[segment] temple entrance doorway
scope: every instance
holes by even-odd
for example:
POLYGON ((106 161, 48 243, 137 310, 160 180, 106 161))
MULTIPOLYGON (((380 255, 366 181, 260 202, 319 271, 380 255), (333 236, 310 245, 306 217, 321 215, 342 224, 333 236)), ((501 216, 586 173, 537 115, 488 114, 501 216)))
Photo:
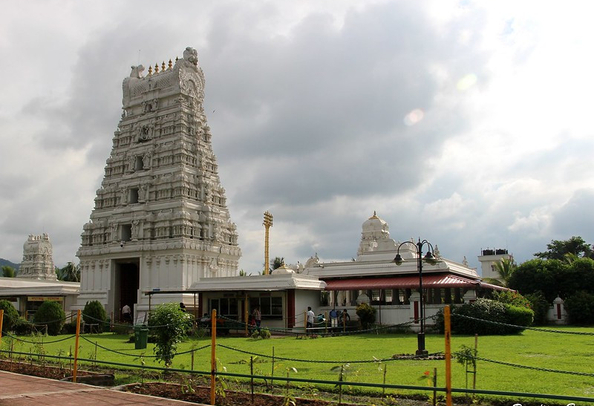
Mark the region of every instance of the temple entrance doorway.
POLYGON ((116 305, 117 316, 115 318, 121 322, 125 321, 122 312, 123 307, 127 305, 131 311, 132 320, 134 320, 134 315, 135 305, 137 305, 139 284, 139 258, 130 258, 128 259, 116 260, 115 265, 115 287, 114 292, 116 297, 114 302, 116 305))

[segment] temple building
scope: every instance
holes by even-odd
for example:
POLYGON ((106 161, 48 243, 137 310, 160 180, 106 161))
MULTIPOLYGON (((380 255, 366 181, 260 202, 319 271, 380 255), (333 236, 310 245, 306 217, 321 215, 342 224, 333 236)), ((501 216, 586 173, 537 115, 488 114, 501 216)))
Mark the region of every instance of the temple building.
MULTIPOLYGON (((366 302, 378 309, 377 320, 380 324, 394 325, 418 320, 420 312, 420 287, 419 262, 417 241, 396 242, 390 236, 388 224, 375 213, 363 223, 360 243, 356 259, 342 262, 320 262, 317 256, 310 258, 306 264, 303 273, 317 277, 326 283, 325 293, 321 297, 319 311, 327 311, 332 308, 345 308, 353 313, 358 304, 366 302), (397 253, 402 257, 402 264, 394 263, 397 253)), ((505 288, 483 282, 475 269, 469 267, 465 260, 458 262, 442 257, 437 246, 429 244, 423 244, 423 255, 430 251, 434 257, 432 261, 422 261, 422 274, 424 315, 429 317, 435 314, 447 304, 456 304, 473 301, 486 292, 505 288)))
MULTIPOLYGON (((336 262, 321 262, 316 253, 303 265, 280 267, 268 275, 241 276, 226 278, 205 278, 197 281, 184 292, 194 294, 197 314, 210 313, 214 308, 220 316, 246 323, 248 315, 256 306, 260 306, 263 322, 267 327, 301 331, 305 326, 304 313, 310 305, 316 314, 328 314, 331 309, 346 310, 356 321, 355 308, 364 301, 377 309, 377 322, 383 325, 393 325, 409 323, 414 330, 418 326, 421 312, 419 263, 416 242, 411 240, 403 243, 394 241, 390 236, 388 224, 374 213, 362 226, 361 238, 356 259, 336 262), (394 260, 398 253, 402 258, 402 264, 398 265, 394 260)), ((470 302, 492 290, 507 289, 482 282, 475 269, 469 267, 466 261, 458 262, 441 257, 438 247, 431 246, 434 259, 429 263, 423 263, 423 314, 430 318, 447 304, 458 304, 470 302)), ((155 298, 166 293, 162 291, 149 294, 155 298)), ((426 324, 434 324, 431 319, 426 324)))
MULTIPOLYGON (((77 254, 80 260, 81 274, 80 297, 72 310, 82 309, 87 301, 96 300, 102 302, 115 321, 120 319, 122 306, 127 305, 134 309, 135 321, 144 321, 149 305, 148 297, 140 292, 158 290, 183 291, 204 277, 229 277, 237 275, 240 251, 236 226, 231 222, 224 189, 220 183, 216 158, 212 149, 211 134, 203 106, 205 79, 194 48, 185 48, 182 58, 149 68, 145 77, 143 65, 133 67, 130 76, 123 81, 123 98, 122 117, 114 134, 111 153, 106 162, 104 177, 95 197, 95 204, 88 223, 83 226, 82 241, 77 254)), ((192 301, 192 297, 181 293, 172 293, 155 298, 155 303, 192 301)))
POLYGON ((17 277, 41 280, 48 280, 53 281, 57 280, 53 259, 53 248, 47 233, 40 235, 29 235, 27 240, 23 246, 23 259, 20 265, 17 277))
POLYGON ((66 312, 76 302, 79 291, 79 283, 58 281, 53 260, 53 248, 48 234, 44 233, 40 235, 29 235, 23 246, 23 258, 16 277, 0 277, 0 299, 8 300, 13 304, 21 316, 30 319, 45 300, 58 302, 66 312))

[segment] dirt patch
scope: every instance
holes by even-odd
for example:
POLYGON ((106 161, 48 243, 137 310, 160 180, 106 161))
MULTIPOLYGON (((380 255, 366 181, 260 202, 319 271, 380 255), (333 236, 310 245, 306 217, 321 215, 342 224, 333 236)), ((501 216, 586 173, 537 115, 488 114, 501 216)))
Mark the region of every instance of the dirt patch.
MULTIPOLYGON (((260 393, 269 390, 264 386, 256 386, 252 395, 250 387, 246 385, 221 392, 216 393, 216 404, 223 406, 231 405, 268 406, 288 405, 301 406, 329 406, 338 404, 338 394, 329 392, 306 393, 296 388, 291 390, 288 396, 281 387, 275 387, 276 394, 260 393)), ((207 381, 203 378, 190 378, 172 373, 166 378, 167 382, 148 382, 127 384, 117 388, 123 391, 197 403, 210 404, 210 388, 207 381)), ((37 364, 29 362, 19 362, 12 360, 0 360, 0 369, 20 374, 36 376, 59 380, 63 380, 73 375, 70 365, 56 366, 48 364, 37 364)), ((425 401, 406 399, 382 399, 363 396, 356 396, 344 394, 341 401, 343 406, 378 405, 425 406, 429 403, 425 401)), ((105 373, 105 371, 84 371, 78 370, 76 376, 83 377, 105 373)), ((157 375, 150 378, 144 377, 150 379, 156 379, 157 375)))
MULTIPOLYGON (((198 403, 210 404, 210 388, 203 386, 194 386, 190 388, 183 385, 168 383, 154 382, 139 384, 130 384, 121 389, 125 391, 162 397, 198 403)), ((244 392, 226 390, 224 396, 221 394, 216 394, 216 405, 243 405, 266 406, 274 406, 283 405, 288 400, 293 400, 295 406, 326 406, 335 405, 338 403, 319 399, 307 399, 296 397, 289 398, 285 396, 256 393, 253 394, 244 392)), ((348 406, 361 405, 356 403, 348 403, 342 402, 342 405, 348 406)))

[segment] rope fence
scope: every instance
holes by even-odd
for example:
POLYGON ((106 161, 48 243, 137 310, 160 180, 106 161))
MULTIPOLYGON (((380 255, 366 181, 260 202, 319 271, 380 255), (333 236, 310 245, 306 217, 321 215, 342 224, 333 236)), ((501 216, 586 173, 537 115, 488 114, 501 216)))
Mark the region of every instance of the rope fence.
MULTIPOLYGON (((192 354, 192 369, 191 373, 195 373, 193 366, 194 353, 211 347, 213 359, 216 348, 220 348, 250 356, 255 357, 280 361, 296 363, 345 365, 350 364, 374 364, 405 360, 409 361, 415 359, 440 361, 444 359, 455 358, 450 355, 446 344, 446 354, 440 353, 429 354, 429 357, 409 357, 401 358, 394 356, 379 359, 351 360, 305 359, 274 355, 274 346, 271 355, 249 351, 231 346, 216 343, 216 322, 211 326, 213 335, 212 343, 185 351, 176 353, 176 355, 192 354)), ((154 355, 147 355, 135 353, 130 353, 113 349, 93 341, 79 332, 80 328, 81 315, 80 310, 77 319, 77 334, 49 341, 44 340, 42 336, 35 340, 30 340, 16 336, 11 333, 4 333, 3 335, 17 342, 36 345, 44 345, 58 343, 76 338, 76 350, 78 350, 78 342, 79 338, 104 351, 122 356, 138 358, 158 358, 154 355)), ((478 356, 476 351, 468 357, 476 364, 477 361, 499 365, 512 368, 517 368, 555 374, 561 374, 594 378, 594 373, 562 370, 525 365, 478 356)), ((507 323, 491 321, 453 313, 450 317, 459 317, 476 321, 521 329, 526 329, 542 333, 561 334, 572 334, 586 336, 593 336, 594 332, 580 331, 570 331, 520 326, 507 323)), ((347 334, 368 334, 400 328, 419 321, 415 320, 394 325, 375 326, 369 329, 351 332, 347 334)), ((44 353, 32 355, 46 358, 67 359, 75 361, 75 372, 77 360, 116 365, 124 365, 138 368, 138 366, 113 362, 102 361, 95 359, 90 360, 79 358, 76 353, 74 357, 55 357, 44 353)), ((234 323, 238 330, 254 327, 242 322, 221 315, 222 320, 234 323)), ((215 367, 211 369, 210 375, 231 376, 235 375, 254 378, 254 375, 246 375, 217 372, 215 367)), ((290 329, 272 329, 268 329, 283 334, 296 334, 290 329)), ((32 356, 31 352, 27 354, 11 350, 7 351, 0 348, 0 353, 21 354, 32 356)), ((144 326, 142 327, 151 330, 171 326, 167 324, 158 326, 144 326)), ((452 388, 432 388, 431 390, 451 392, 452 388)), ((449 320, 446 324, 446 342, 449 338, 449 320)), ((383 387, 406 387, 401 385, 383 385, 383 387)), ((348 385, 356 386, 360 383, 348 381, 348 385)), ((91 319, 109 325, 104 321, 87 316, 91 319)), ((560 397, 567 400, 579 399, 574 397, 560 397)), ((579 398, 580 400, 587 399, 594 402, 594 398, 579 398)), ((433 319, 437 316, 425 317, 425 320, 433 319)), ((281 376, 272 378, 276 380, 283 380, 281 376)), ((481 391, 472 389, 472 393, 481 393, 481 391)), ((331 330, 326 327, 317 327, 317 329, 324 329, 331 330)), ((322 382, 324 381, 304 380, 310 382, 322 382)), ((492 394, 497 391, 483 391, 492 394)), ((295 377, 289 381, 299 381, 295 377)), ((549 395, 537 394, 545 398, 549 395)), ((262 379, 271 379, 270 375, 262 379)), ((465 392, 461 389, 457 389, 458 392, 465 392)), ((0 321, 2 318, 2 312, 0 312, 0 321)), ((448 321, 449 319, 449 307, 448 309, 448 321)), ((216 317, 214 311, 212 317, 216 317)), ((126 327, 132 327, 126 323, 126 327)), ((298 332, 300 336, 304 332, 298 332)), ((154 368, 148 366, 142 368, 154 368)), ((165 369, 171 371, 171 367, 165 369)), ((347 384, 343 381, 341 385, 347 384)), ((361 384, 362 387, 368 384, 361 384)))

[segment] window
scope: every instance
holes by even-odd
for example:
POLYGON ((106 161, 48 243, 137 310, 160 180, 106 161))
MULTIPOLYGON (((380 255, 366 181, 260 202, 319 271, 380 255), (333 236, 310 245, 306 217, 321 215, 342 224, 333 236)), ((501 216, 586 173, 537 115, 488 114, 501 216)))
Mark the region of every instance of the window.
POLYGON ((131 240, 132 230, 132 225, 130 224, 123 224, 122 227, 121 233, 121 237, 122 241, 129 241, 131 240))
POLYGON ((282 301, 282 297, 267 297, 254 297, 250 298, 250 314, 256 306, 260 307, 261 314, 263 319, 282 319, 283 313, 282 301))
POLYGON ((140 170, 144 169, 143 157, 141 156, 136 156, 136 160, 135 167, 136 170, 140 170))
POLYGON ((217 315, 233 318, 237 318, 238 314, 238 302, 237 298, 219 298, 215 299, 209 299, 209 315, 213 309, 217 309, 217 315))
POLYGON ((138 203, 139 195, 139 189, 137 188, 131 188, 129 194, 130 192, 129 199, 129 203, 131 204, 138 203))

